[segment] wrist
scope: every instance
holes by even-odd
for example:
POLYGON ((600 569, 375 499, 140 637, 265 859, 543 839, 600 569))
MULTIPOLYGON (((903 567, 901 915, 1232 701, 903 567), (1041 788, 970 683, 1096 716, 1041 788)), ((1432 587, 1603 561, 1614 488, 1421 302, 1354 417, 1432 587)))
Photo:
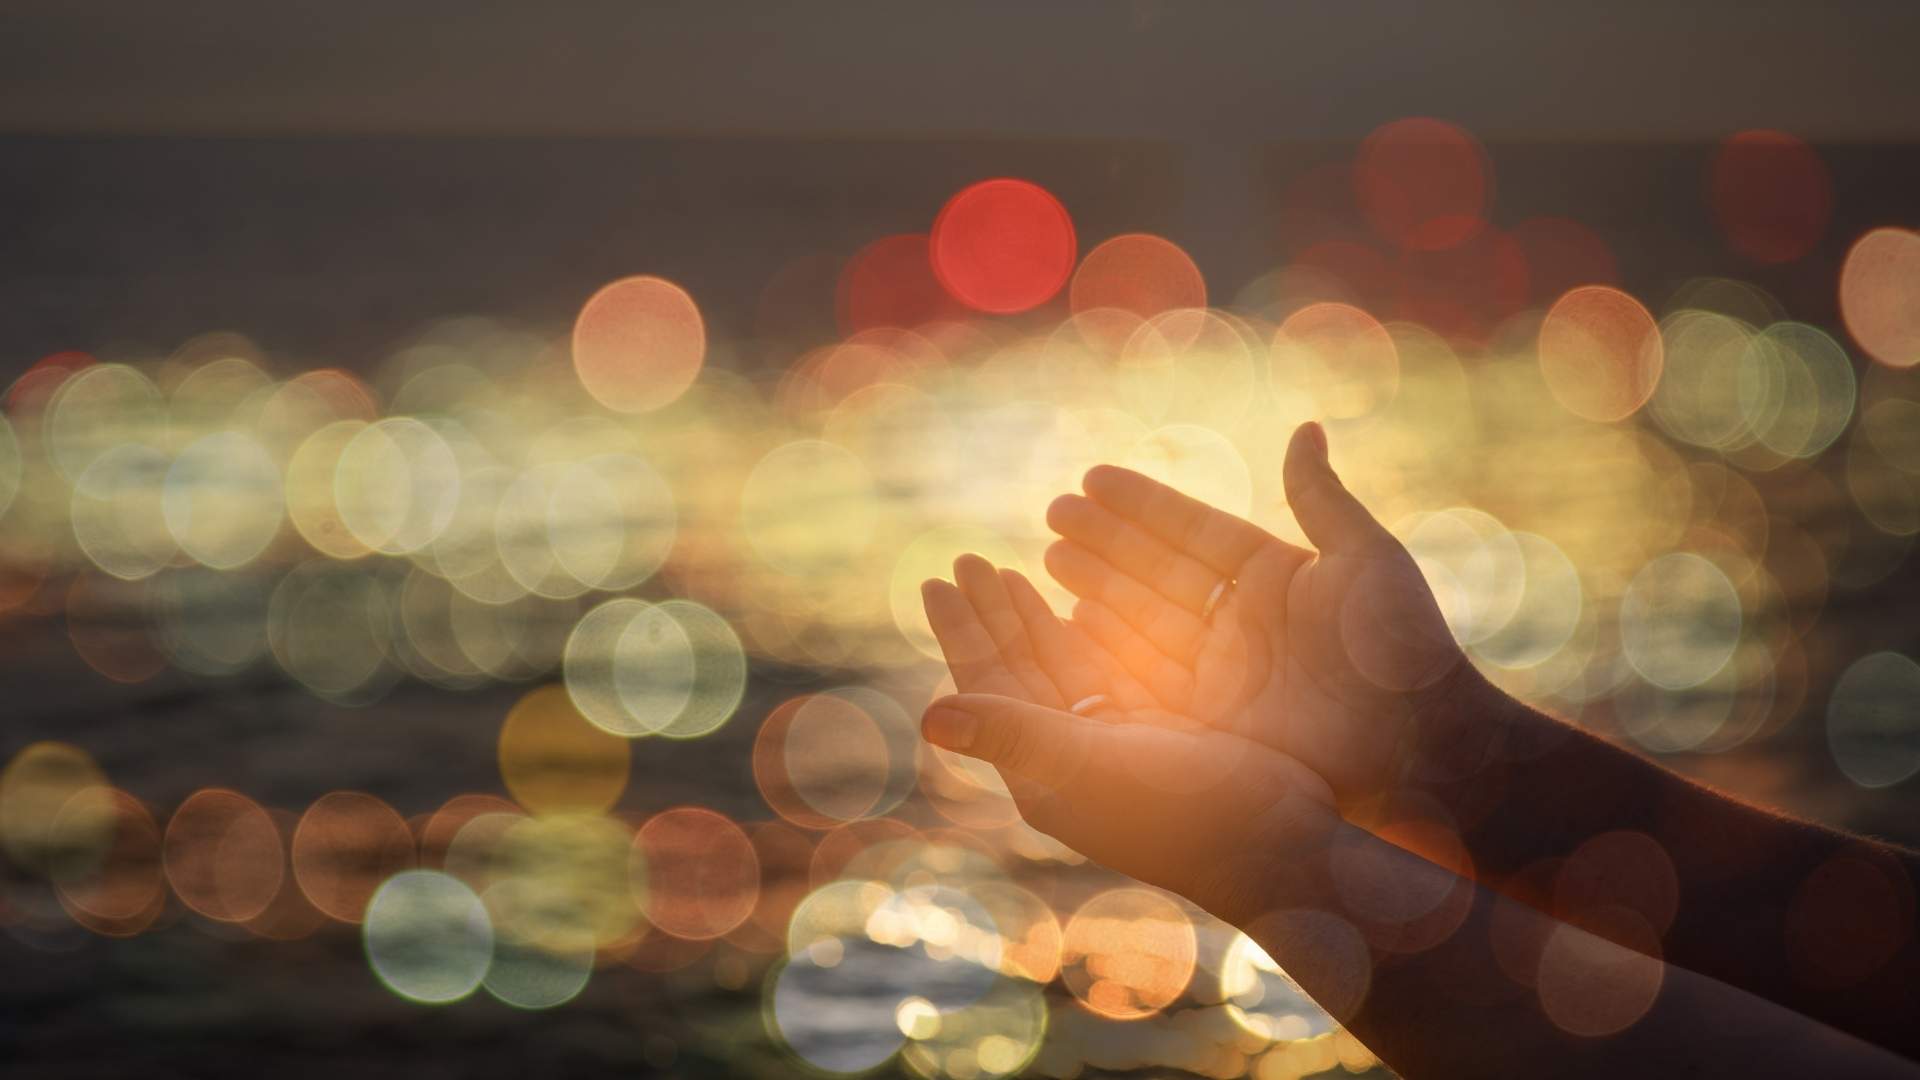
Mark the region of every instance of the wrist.
POLYGON ((1345 825, 1337 810, 1323 802, 1295 792, 1258 815, 1243 834, 1246 839, 1207 861, 1196 876, 1194 889, 1186 895, 1200 907, 1230 925, 1244 929, 1271 912, 1324 906, 1330 899, 1329 858, 1340 829, 1345 825))
POLYGON ((1463 654, 1443 678, 1414 696, 1395 787, 1396 791, 1432 796, 1438 790, 1486 778, 1490 769, 1503 758, 1501 751, 1519 714, 1527 710, 1488 680, 1463 654))

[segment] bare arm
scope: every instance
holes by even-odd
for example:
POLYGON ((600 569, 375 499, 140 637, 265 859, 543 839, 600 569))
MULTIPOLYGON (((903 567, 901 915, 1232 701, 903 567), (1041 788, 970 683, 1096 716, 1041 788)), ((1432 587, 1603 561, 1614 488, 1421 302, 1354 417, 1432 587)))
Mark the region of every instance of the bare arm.
POLYGON ((1582 903, 1623 903, 1663 930, 1665 958, 1920 1060, 1920 947, 1914 935, 1914 899, 1920 880, 1920 854, 1791 818, 1709 789, 1594 735, 1519 704, 1469 673, 1452 699, 1435 706, 1422 726, 1409 788, 1398 795, 1404 804, 1435 800, 1454 817, 1480 877, 1569 918, 1580 919, 1582 903))
POLYGON ((1706 789, 1617 746, 1517 703, 1485 682, 1457 647, 1414 560, 1335 476, 1319 429, 1304 424, 1289 446, 1284 477, 1289 503, 1316 552, 1301 548, 1135 473, 1103 466, 1088 473, 1085 493, 1056 500, 1049 519, 1064 539, 1049 555, 1049 569, 1081 599, 1073 620, 1174 708, 1289 753, 1326 779, 1347 818, 1389 835, 1408 820, 1436 819, 1458 831, 1474 875, 1505 895, 1920 1060, 1920 951, 1913 922, 1920 861, 1912 852, 1790 819, 1706 789), (1223 581, 1235 584, 1216 611, 1208 602, 1223 581))
POLYGON ((1844 1070, 1855 1075, 1913 1075, 1908 1063, 1776 1005, 1568 925, 1376 837, 1337 814, 1327 784, 1297 761, 1260 743, 1143 705, 1140 688, 1109 681, 1074 630, 1053 618, 1022 578, 968 557, 955 567, 959 586, 928 583, 927 610, 963 694, 933 703, 922 725, 931 742, 994 764, 1007 778, 1029 823, 1116 870, 1183 895, 1254 937, 1319 1002, 1403 1075, 1796 1075, 1844 1070), (1091 694, 1110 695, 1117 706, 1095 719, 1058 707, 1091 694))
POLYGON ((1263 892, 1276 911, 1235 915, 1263 947, 1317 999, 1337 1005, 1351 998, 1357 977, 1368 983, 1358 1005, 1342 1018, 1348 1028, 1387 1063, 1407 1077, 1459 1075, 1597 1077, 1629 1075, 1746 1076, 1920 1076, 1911 1062, 1768 1001, 1671 963, 1664 963, 1566 924, 1446 871, 1343 822, 1331 826, 1326 859, 1303 858, 1298 846, 1277 860, 1263 892), (1349 898, 1375 890, 1432 895, 1462 889, 1460 924, 1440 944, 1408 954, 1396 953, 1402 931, 1374 921, 1349 898), (1534 960, 1532 988, 1514 980, 1515 952, 1534 960), (1370 970, 1358 974, 1353 941, 1365 941, 1370 970), (1346 881, 1302 870, 1337 865, 1346 881), (1342 924, 1359 929, 1357 939, 1342 935, 1342 924))
POLYGON ((1297 762, 1228 734, 1137 722, 1107 723, 1005 696, 964 694, 935 701, 922 725, 930 741, 992 763, 1022 784, 1021 810, 1031 824, 1109 866, 1185 896, 1248 933, 1315 999, 1397 1072, 1409 1078, 1472 1076, 1612 1077, 1638 1075, 1753 1077, 1827 1075, 1915 1077, 1913 1063, 1763 999, 1570 926, 1411 854, 1341 819, 1297 762), (1531 971, 1515 972, 1505 952, 1531 959, 1531 971), (1192 778, 1213 773, 1203 789, 1192 778))

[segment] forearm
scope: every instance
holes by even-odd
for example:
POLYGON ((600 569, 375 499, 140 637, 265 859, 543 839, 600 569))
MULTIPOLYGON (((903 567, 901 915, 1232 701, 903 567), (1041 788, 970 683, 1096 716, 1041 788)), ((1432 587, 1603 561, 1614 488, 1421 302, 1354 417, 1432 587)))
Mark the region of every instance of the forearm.
POLYGON ((1920 1032, 1910 1020, 1920 1009, 1920 947, 1914 940, 1914 904, 1920 855, 1782 816, 1706 788, 1591 734, 1519 704, 1488 686, 1461 695, 1423 731, 1422 759, 1409 770, 1413 790, 1403 809, 1436 800, 1454 819, 1481 880, 1561 917, 1586 922, 1585 905, 1624 904, 1662 932, 1665 958, 1920 1060, 1920 1032), (1621 846, 1639 845, 1647 855, 1618 866, 1621 846), (1605 844, 1615 844, 1616 858, 1605 858, 1605 844))
POLYGON ((1910 1063, 1755 996, 1632 951, 1561 923, 1345 824, 1337 824, 1316 851, 1290 846, 1288 860, 1265 878, 1266 907, 1242 907, 1232 915, 1300 985, 1396 1071, 1407 1077, 1485 1075, 1615 1076, 1620 1075, 1775 1076, 1831 1074, 1913 1076, 1910 1063), (1409 894, 1432 908, 1412 921, 1430 924, 1410 937, 1408 923, 1380 916, 1409 894), (1533 959, 1529 970, 1513 971, 1515 951, 1533 959), (1417 940, 1439 929, 1439 941, 1417 940))

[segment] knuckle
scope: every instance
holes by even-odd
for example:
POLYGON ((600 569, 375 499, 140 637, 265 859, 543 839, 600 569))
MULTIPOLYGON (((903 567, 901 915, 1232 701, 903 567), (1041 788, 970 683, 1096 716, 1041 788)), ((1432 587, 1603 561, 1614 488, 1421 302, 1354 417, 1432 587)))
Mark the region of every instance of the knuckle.
POLYGON ((1021 726, 1007 724, 996 714, 981 717, 978 739, 981 745, 989 751, 988 756, 990 760, 1016 770, 1028 762, 1033 751, 1031 735, 1021 726))

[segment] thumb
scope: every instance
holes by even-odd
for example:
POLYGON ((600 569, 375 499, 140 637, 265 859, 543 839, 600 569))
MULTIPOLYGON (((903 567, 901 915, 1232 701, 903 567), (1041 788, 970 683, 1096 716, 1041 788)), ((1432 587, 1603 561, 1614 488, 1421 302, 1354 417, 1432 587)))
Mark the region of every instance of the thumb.
POLYGON ((1307 538, 1322 552, 1352 549, 1386 535, 1384 529, 1342 483, 1328 462, 1326 433, 1319 423, 1308 422, 1295 429, 1284 462, 1283 480, 1287 501, 1307 538))
POLYGON ((984 760, 1009 773, 1038 782, 1056 790, 1071 782, 1091 756, 1097 730, 1109 726, 1066 712, 1007 697, 988 694, 956 694, 933 701, 922 720, 922 733, 929 742, 955 752, 984 760))

